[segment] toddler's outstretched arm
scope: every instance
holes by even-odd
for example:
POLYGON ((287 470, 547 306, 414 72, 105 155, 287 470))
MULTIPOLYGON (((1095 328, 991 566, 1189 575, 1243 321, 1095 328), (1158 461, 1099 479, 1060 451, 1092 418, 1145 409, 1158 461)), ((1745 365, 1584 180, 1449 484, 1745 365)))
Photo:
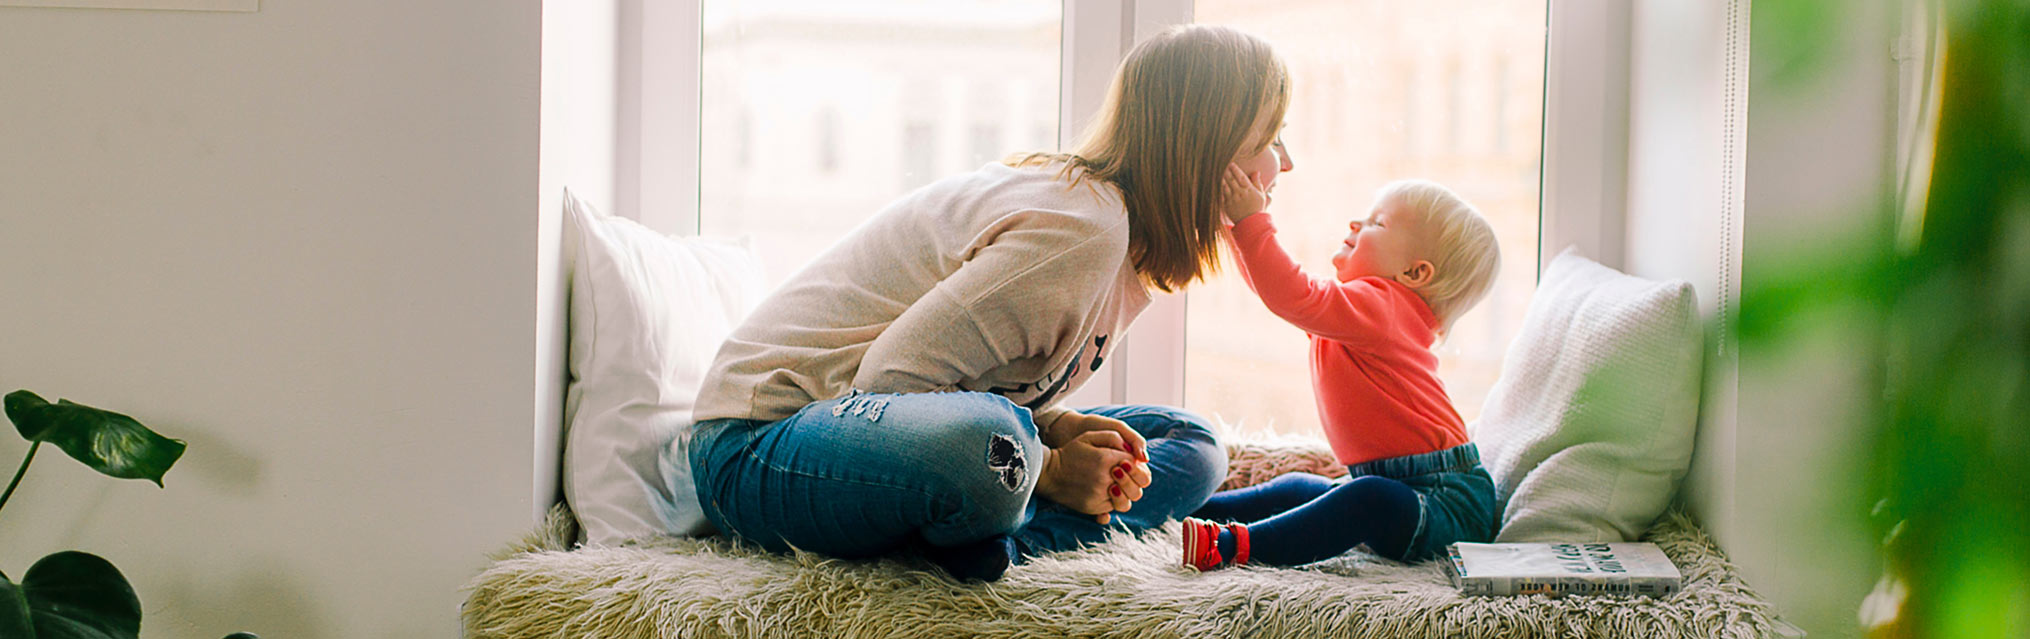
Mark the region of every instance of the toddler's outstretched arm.
POLYGON ((1310 334, 1342 342, 1357 342, 1377 338, 1376 329, 1389 325, 1387 314, 1389 292, 1383 283, 1365 278, 1343 283, 1308 275, 1277 241, 1274 223, 1266 212, 1236 213, 1266 202, 1265 194, 1233 166, 1223 180, 1222 213, 1234 222, 1231 235, 1243 278, 1271 312, 1310 334))

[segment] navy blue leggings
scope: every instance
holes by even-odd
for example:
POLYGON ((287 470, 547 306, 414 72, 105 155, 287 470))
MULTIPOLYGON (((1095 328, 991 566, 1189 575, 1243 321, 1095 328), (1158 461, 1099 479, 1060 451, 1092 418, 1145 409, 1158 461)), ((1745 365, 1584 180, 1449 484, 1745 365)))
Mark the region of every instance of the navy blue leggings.
POLYGON ((1250 563, 1277 566, 1297 566, 1337 556, 1363 543, 1384 557, 1403 557, 1420 520, 1419 501, 1414 490, 1402 482, 1373 474, 1346 481, 1337 481, 1309 473, 1289 473, 1258 485, 1215 493, 1193 516, 1218 522, 1239 522, 1248 525, 1250 540, 1250 563))

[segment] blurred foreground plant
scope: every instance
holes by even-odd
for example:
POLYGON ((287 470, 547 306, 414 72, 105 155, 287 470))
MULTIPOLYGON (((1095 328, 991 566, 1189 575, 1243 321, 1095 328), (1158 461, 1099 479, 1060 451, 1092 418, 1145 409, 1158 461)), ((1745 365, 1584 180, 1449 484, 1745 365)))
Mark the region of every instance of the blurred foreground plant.
POLYGON ((1867 406, 1860 411, 1868 436, 1868 464, 1861 493, 1882 538, 1886 575, 1862 614, 1871 636, 1970 639, 2030 637, 2030 414, 2030 3, 2023 0, 1944 0, 1927 6, 1942 27, 1934 61, 1929 165, 1915 163, 1902 203, 1883 207, 1883 233, 1817 256, 1795 256, 1768 278, 1745 283, 1735 332, 1743 349, 1774 344, 1829 320, 1860 329, 1872 342, 1853 346, 1876 356, 1867 406))

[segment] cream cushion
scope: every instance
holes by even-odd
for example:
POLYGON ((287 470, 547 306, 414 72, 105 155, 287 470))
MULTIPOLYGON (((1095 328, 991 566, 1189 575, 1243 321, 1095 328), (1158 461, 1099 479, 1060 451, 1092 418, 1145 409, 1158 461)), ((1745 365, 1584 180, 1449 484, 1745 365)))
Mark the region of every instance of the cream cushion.
MULTIPOLYGON (((745 243, 719 239, 666 236, 628 219, 603 215, 566 192, 564 242, 571 265, 569 304, 569 378, 565 401, 566 426, 562 476, 566 502, 579 523, 586 542, 601 545, 659 534, 693 534, 706 526, 692 489, 672 490, 658 466, 661 449, 690 427, 692 409, 707 368, 723 339, 767 292, 759 264, 745 243)), ((689 484, 688 475, 673 479, 689 484)))
POLYGON ((1672 500, 1692 457, 1702 375, 1703 328, 1693 287, 1683 280, 1657 281, 1626 275, 1568 250, 1556 257, 1544 272, 1520 332, 1508 350, 1500 376, 1470 432, 1494 481, 1502 509, 1500 542, 1629 541, 1638 539, 1672 500))

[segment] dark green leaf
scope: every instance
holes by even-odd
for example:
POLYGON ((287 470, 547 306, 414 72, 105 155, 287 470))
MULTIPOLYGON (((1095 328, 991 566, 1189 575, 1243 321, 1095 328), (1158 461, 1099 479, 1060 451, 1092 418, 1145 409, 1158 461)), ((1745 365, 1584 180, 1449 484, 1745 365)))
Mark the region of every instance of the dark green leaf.
POLYGON ((0 636, 12 639, 36 639, 37 635, 32 625, 28 603, 20 588, 6 577, 5 573, 0 573, 0 636))
POLYGON ((75 551, 64 551, 44 557, 29 569, 20 586, 30 609, 38 639, 137 639, 141 620, 141 604, 124 576, 107 560, 92 554, 75 551))
POLYGON ((63 400, 53 406, 26 390, 9 394, 6 399, 7 414, 25 438, 55 444, 73 458, 101 473, 118 478, 147 479, 161 485, 163 476, 185 451, 186 443, 159 435, 128 416, 63 400))
POLYGON ((6 414, 23 437, 31 441, 38 441, 43 430, 50 425, 48 420, 35 417, 32 413, 50 404, 39 396, 27 390, 18 390, 5 396, 4 409, 6 414))

